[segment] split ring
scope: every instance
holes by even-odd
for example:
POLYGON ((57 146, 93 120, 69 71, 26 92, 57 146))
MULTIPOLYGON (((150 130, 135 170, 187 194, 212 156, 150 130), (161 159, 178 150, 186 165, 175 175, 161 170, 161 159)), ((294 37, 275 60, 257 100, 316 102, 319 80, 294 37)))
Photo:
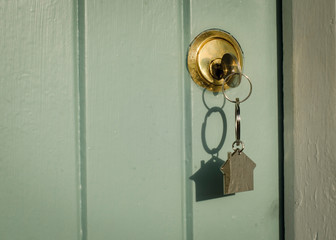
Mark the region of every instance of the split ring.
POLYGON ((236 140, 240 140, 241 130, 241 125, 240 121, 241 121, 240 113, 239 98, 236 98, 235 111, 235 128, 236 140))
POLYGON ((232 72, 234 73, 229 74, 224 80, 222 87, 222 91, 225 98, 229 101, 233 103, 238 103, 235 101, 233 100, 228 97, 225 93, 225 91, 224 86, 227 80, 231 77, 236 74, 240 74, 238 75, 243 76, 248 80, 250 86, 250 90, 247 96, 243 100, 239 101, 238 102, 239 103, 241 103, 247 100, 250 96, 252 92, 252 84, 250 78, 246 75, 240 72, 232 72))
POLYGON ((240 154, 243 150, 244 150, 245 146, 243 142, 241 140, 237 140, 233 142, 232 147, 233 150, 236 151, 238 150, 240 154), (238 146, 241 145, 241 149, 238 148, 238 146), (237 148, 235 148, 235 144, 237 147, 237 148))

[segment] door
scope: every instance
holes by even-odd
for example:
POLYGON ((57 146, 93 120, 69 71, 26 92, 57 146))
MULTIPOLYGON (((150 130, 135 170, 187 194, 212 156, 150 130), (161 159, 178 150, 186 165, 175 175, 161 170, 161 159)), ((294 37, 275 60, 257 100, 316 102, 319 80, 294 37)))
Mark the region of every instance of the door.
MULTIPOLYGON (((36 43, 26 57, 26 65, 5 69, 9 73, 19 69, 21 74, 33 66, 32 74, 3 77, 6 101, 3 105, 3 112, 10 112, 12 101, 19 110, 27 109, 23 103, 10 98, 10 91, 18 95, 27 94, 24 99, 32 110, 19 115, 13 114, 1 122, 6 136, 11 139, 2 153, 7 172, 1 186, 5 193, 1 201, 11 206, 3 209, 10 220, 2 218, 4 239, 196 239, 268 239, 279 239, 278 135, 276 1, 235 1, 231 0, 191 1, 96 1, 80 0, 78 4, 66 2, 43 4, 21 3, 21 8, 3 3, 3 9, 22 12, 22 19, 28 19, 41 35, 28 35, 27 46, 37 38, 45 48, 36 43), (218 28, 230 32, 239 42, 244 53, 244 71, 252 80, 253 92, 249 100, 241 105, 242 125, 242 137, 246 146, 245 152, 257 163, 254 173, 254 190, 225 197, 195 202, 195 184, 188 178, 200 168, 202 160, 208 160, 211 156, 205 152, 202 143, 201 128, 207 110, 202 100, 203 89, 193 83, 187 71, 186 58, 189 43, 201 32, 210 28, 218 28), (28 84, 31 94, 23 85, 18 89, 14 87, 21 82, 28 84), (43 113, 42 117, 37 117, 43 124, 36 124, 33 115, 43 113), (16 177, 9 173, 19 168, 16 177), (27 136, 23 141, 16 141, 21 136, 27 136), (29 63, 29 54, 36 62, 29 63), (14 131, 15 127, 21 127, 22 131, 14 131), (41 222, 44 230, 38 232, 41 222), (28 124, 29 128, 23 128, 21 124, 28 124), (24 149, 19 153, 13 149, 24 149)), ((226 101, 223 109, 227 119, 227 132, 223 146, 217 157, 225 160, 234 138, 234 105, 226 101)), ((215 115, 207 124, 206 139, 209 146, 215 146, 221 137, 221 119, 215 115)), ((223 104, 223 96, 205 92, 204 98, 209 107, 223 104)), ((244 94, 246 90, 236 88, 232 94, 244 94)), ((16 50, 13 62, 22 58, 16 50)), ((13 37, 7 34, 8 45, 13 37)), ((14 24, 16 19, 7 16, 14 24)))

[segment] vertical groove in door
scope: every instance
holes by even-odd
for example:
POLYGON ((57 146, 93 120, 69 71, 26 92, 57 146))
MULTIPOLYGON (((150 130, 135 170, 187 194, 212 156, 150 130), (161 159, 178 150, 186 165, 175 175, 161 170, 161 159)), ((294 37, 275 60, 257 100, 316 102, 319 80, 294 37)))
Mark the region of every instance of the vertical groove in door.
POLYGON ((277 52, 278 74, 278 87, 277 85, 278 93, 278 132, 279 140, 278 138, 279 146, 279 204, 279 239, 284 240, 284 128, 283 124, 284 119, 283 93, 283 51, 282 53, 283 45, 282 38, 283 34, 282 15, 282 0, 276 0, 276 9, 277 39, 277 52))
POLYGON ((183 112, 184 124, 183 122, 184 130, 184 143, 183 164, 184 174, 183 172, 184 180, 184 204, 184 215, 184 240, 193 240, 193 227, 192 188, 192 182, 188 179, 192 174, 192 132, 191 119, 192 115, 191 102, 191 86, 190 79, 187 68, 187 55, 190 39, 191 30, 190 29, 190 8, 191 0, 182 0, 181 18, 182 32, 181 36, 182 38, 182 49, 181 54, 182 62, 181 60, 182 66, 183 92, 183 101, 184 105, 183 108, 184 114, 183 112))
POLYGON ((80 227, 80 240, 87 240, 87 187, 86 164, 86 99, 86 63, 85 26, 86 28, 85 21, 85 0, 78 0, 77 14, 78 20, 78 45, 77 49, 78 53, 78 89, 79 95, 78 100, 79 116, 79 127, 78 131, 79 139, 79 187, 80 195, 79 193, 80 227))

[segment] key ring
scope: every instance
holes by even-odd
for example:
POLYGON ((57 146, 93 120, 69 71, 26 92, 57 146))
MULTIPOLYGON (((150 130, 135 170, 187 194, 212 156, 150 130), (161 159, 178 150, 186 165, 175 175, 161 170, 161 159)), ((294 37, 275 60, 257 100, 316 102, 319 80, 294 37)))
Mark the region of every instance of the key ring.
POLYGON ((232 150, 233 148, 234 152, 237 152, 238 150, 239 154, 244 151, 245 146, 243 142, 244 141, 239 140, 235 140, 237 141, 234 141, 232 145, 232 150), (238 146, 241 145, 241 149, 238 148, 238 146), (235 148, 235 144, 237 147, 237 148, 235 148))
POLYGON ((225 91, 224 86, 227 80, 231 77, 236 74, 239 74, 240 76, 244 76, 248 81, 250 85, 250 90, 248 95, 247 96, 247 97, 240 101, 238 103, 241 103, 247 100, 250 96, 252 92, 252 84, 250 78, 246 75, 240 72, 234 72, 230 74, 224 79, 222 87, 222 91, 225 98, 229 101, 233 103, 237 103, 236 101, 233 100, 228 97, 225 93, 225 91))
POLYGON ((236 140, 240 141, 241 129, 241 125, 240 121, 241 121, 240 113, 239 98, 236 98, 235 111, 235 130, 236 140))

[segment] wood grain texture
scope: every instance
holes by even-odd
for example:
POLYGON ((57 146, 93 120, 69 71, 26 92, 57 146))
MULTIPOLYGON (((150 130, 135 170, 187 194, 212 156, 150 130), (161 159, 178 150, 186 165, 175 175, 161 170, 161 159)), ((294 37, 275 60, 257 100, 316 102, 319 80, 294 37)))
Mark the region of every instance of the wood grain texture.
POLYGON ((40 240, 79 239, 78 218, 77 144, 77 115, 77 111, 75 82, 76 78, 75 35, 75 11, 74 4, 70 1, 35 0, 23 1, 10 1, 0 0, 0 41, 1 45, 0 56, 0 170, 0 239, 7 240, 24 240, 29 239, 40 240))
POLYGON ((336 220, 335 216, 336 208, 336 136, 335 132, 336 124, 336 61, 335 38, 336 34, 335 21, 335 0, 318 1, 310 1, 294 0, 292 1, 284 1, 283 7, 284 13, 284 66, 285 148, 285 219, 286 239, 312 239, 316 240, 325 239, 335 239, 336 233, 336 220))

